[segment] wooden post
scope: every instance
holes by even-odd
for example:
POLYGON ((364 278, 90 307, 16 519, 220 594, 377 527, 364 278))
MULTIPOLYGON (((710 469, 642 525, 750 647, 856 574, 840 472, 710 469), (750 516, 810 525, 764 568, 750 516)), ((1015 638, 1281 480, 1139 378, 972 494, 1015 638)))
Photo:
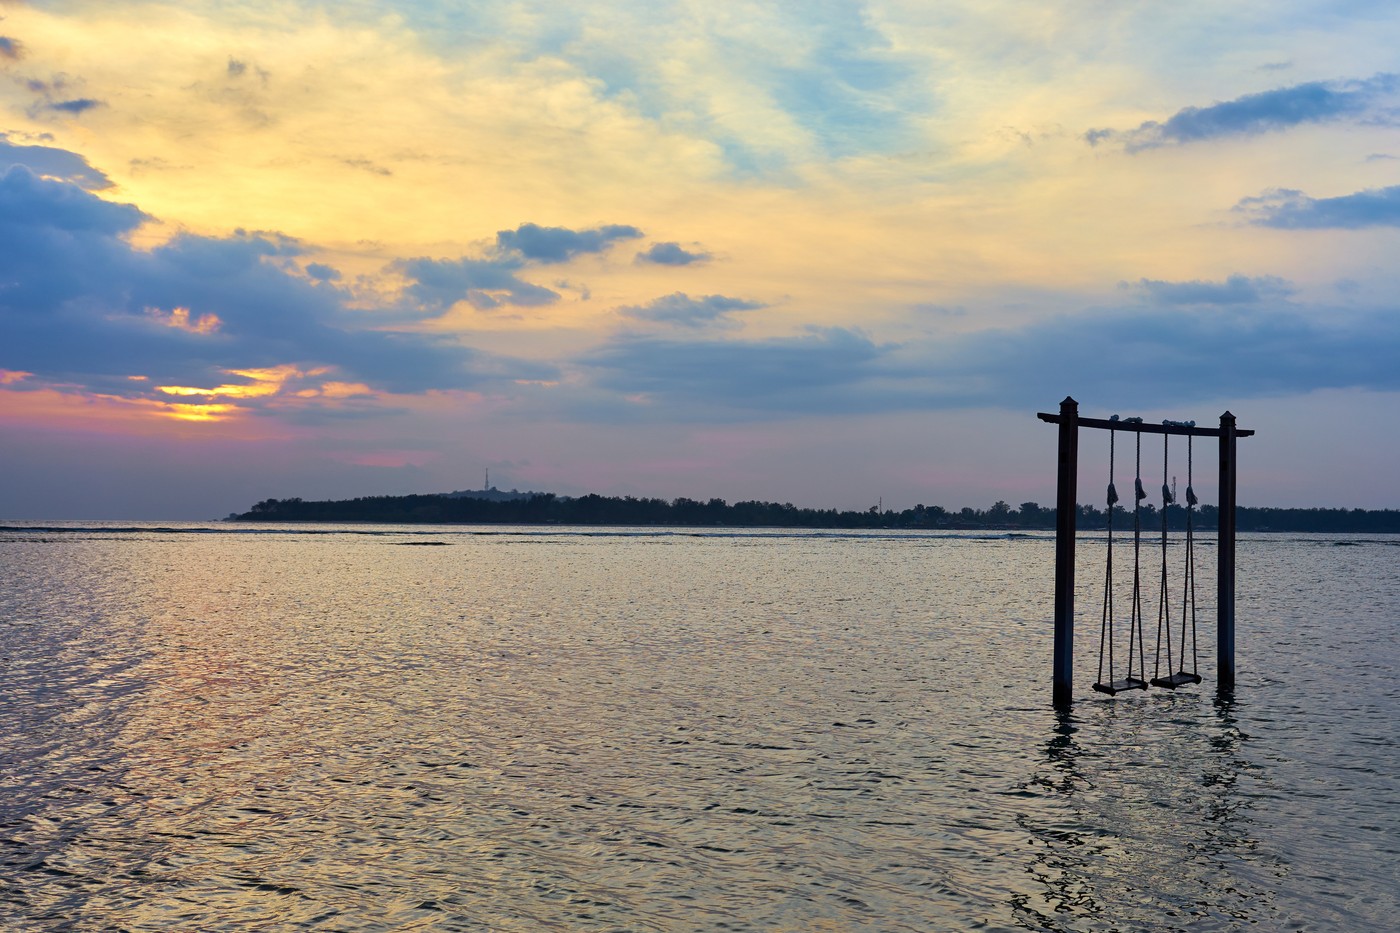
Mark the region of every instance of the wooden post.
POLYGON ((1219 438, 1219 472, 1217 604, 1217 686, 1220 691, 1233 690, 1236 676, 1235 657, 1235 551, 1236 529, 1236 417, 1228 411, 1221 415, 1219 438))
POLYGON ((1078 402, 1068 395, 1060 405, 1057 495, 1057 517, 1053 675, 1053 702, 1057 705, 1068 705, 1072 698, 1074 616, 1075 546, 1077 502, 1077 468, 1078 402))

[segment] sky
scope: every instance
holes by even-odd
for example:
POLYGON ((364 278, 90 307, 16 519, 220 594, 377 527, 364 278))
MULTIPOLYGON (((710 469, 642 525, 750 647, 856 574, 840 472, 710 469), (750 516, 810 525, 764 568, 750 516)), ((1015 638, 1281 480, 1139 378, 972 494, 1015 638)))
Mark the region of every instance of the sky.
MULTIPOLYGON (((1073 395, 1083 414, 1216 423, 1227 409, 1257 435, 1239 441, 1241 506, 1400 508, 1400 72, 1400 6, 1378 2, 938 2, 607 0, 505 2, 0 0, 0 519, 212 519, 271 498, 427 493, 482 487, 612 495, 766 500, 847 509, 1055 501, 1056 430, 1034 417, 1073 395)), ((1084 432, 1079 499, 1097 503, 1110 470, 1105 432, 1084 432)), ((1206 443, 1197 471, 1177 438, 1167 470, 1213 502, 1215 453, 1206 443)), ((1144 441, 1143 476, 1161 472, 1161 439, 1144 441)), ((1131 444, 1117 451, 1118 482, 1133 470, 1131 444)))

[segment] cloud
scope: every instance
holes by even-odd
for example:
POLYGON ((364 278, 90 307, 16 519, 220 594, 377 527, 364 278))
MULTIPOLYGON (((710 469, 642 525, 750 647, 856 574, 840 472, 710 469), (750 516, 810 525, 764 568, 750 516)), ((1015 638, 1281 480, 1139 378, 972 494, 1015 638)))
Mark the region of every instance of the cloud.
POLYGON ((660 405, 665 417, 693 417, 706 412, 721 419, 735 415, 846 412, 865 409, 863 393, 849 391, 877 379, 892 347, 875 343, 861 333, 843 328, 812 329, 802 336, 751 341, 709 340, 686 341, 636 335, 621 335, 576 360, 594 377, 595 385, 626 397, 660 405))
POLYGON ((1181 305, 1203 304, 1220 305, 1253 304, 1268 298, 1285 297, 1293 293, 1294 289, 1285 279, 1269 276, 1252 278, 1236 274, 1221 282, 1200 281, 1172 282, 1142 278, 1136 285, 1143 290, 1155 301, 1166 304, 1181 305))
POLYGON ((1204 107, 1186 107, 1164 121, 1146 121, 1133 130, 1091 129, 1083 136, 1092 146, 1113 139, 1121 139, 1129 152, 1228 137, 1253 135, 1302 125, 1346 119, 1365 119, 1392 124, 1395 117, 1378 106, 1400 91, 1400 75, 1380 73, 1366 79, 1332 82, 1310 82, 1243 96, 1204 107))
POLYGON ((1370 227, 1400 227, 1400 185, 1377 189, 1370 189, 1344 196, 1316 199, 1292 189, 1274 189, 1258 197, 1242 199, 1234 209, 1247 215, 1253 225, 1283 229, 1358 229, 1370 227))
POLYGON ((1357 388, 1379 391, 1400 390, 1400 321, 1389 309, 1347 314, 1316 308, 1270 311, 1239 307, 1196 312, 1176 308, 1149 313, 1119 310, 1068 315, 1017 331, 982 331, 947 342, 934 351, 928 366, 960 389, 961 402, 1022 408, 1065 396, 1111 398, 1114 404, 1159 407, 1215 398, 1296 395, 1329 388, 1357 388))
POLYGON ((0 36, 0 59, 19 60, 23 54, 23 45, 18 40, 8 37, 0 36))
POLYGON ((26 110, 31 117, 36 117, 45 111, 78 115, 104 105, 102 101, 87 97, 60 97, 71 92, 69 76, 59 74, 46 81, 35 78, 22 79, 19 83, 40 99, 26 110))
POLYGON ((339 270, 325 264, 312 262, 306 266, 306 272, 312 278, 318 281, 327 282, 331 282, 340 280, 342 276, 339 270))
POLYGON ((1197 309, 1185 303, 1157 309, 1137 307, 1066 314, 1016 330, 985 330, 897 343, 878 343, 861 333, 839 328, 812 331, 799 337, 758 340, 682 340, 622 334, 576 361, 597 388, 613 396, 611 404, 592 403, 589 414, 602 420, 659 419, 722 422, 787 418, 795 414, 869 413, 983 407, 1035 410, 1066 396, 1111 400, 1113 405, 1161 408, 1226 397, 1243 398, 1299 395, 1329 388, 1400 392, 1400 318, 1389 307, 1359 312, 1289 305, 1280 311, 1242 302, 1197 309))
POLYGON ((608 225, 586 230, 577 231, 562 227, 543 227, 533 223, 524 223, 514 230, 498 231, 497 242, 500 249, 518 254, 529 260, 545 263, 563 262, 581 253, 597 253, 605 250, 617 241, 642 237, 642 231, 631 225, 608 225))
POLYGON ((392 176, 392 171, 369 160, 358 158, 347 158, 341 160, 344 164, 353 168, 361 169, 367 172, 383 176, 392 176))
POLYGON ((654 300, 643 306, 630 306, 618 308, 618 313, 634 319, 693 328, 716 326, 738 326, 729 316, 732 312, 755 310, 766 306, 760 303, 718 295, 710 295, 693 298, 680 291, 654 300))
POLYGON ((516 273, 525 263, 519 258, 436 260, 423 257, 395 262, 392 268, 414 281, 405 292, 424 309, 439 313, 444 312, 457 302, 464 300, 479 310, 491 310, 503 305, 532 306, 548 305, 561 299, 558 292, 520 279, 516 273))
MULTIPOLYGON (((548 379, 557 374, 553 367, 491 357, 444 337, 408 332, 355 329, 347 324, 364 317, 345 313, 346 294, 323 279, 311 282, 290 262, 305 250, 297 241, 274 234, 239 232, 227 237, 178 236, 148 252, 134 247, 124 238, 149 218, 133 205, 107 202, 71 183, 38 177, 21 165, 0 175, 0 369, 34 374, 17 385, 28 391, 50 387, 169 405, 182 396, 160 392, 160 387, 190 387, 218 397, 218 387, 239 384, 230 374, 283 371, 282 384, 330 399, 318 385, 362 384, 376 392, 396 393, 506 385, 516 378, 548 379)), ((270 392, 246 393, 235 402, 242 407, 267 407, 287 400, 270 392)))
POLYGON ((7 134, 0 133, 0 173, 14 165, 26 165, 34 174, 67 180, 91 191, 106 189, 112 186, 110 179, 102 172, 94 168, 81 155, 58 148, 11 143, 7 134))
POLYGON ((421 257, 396 262, 390 268, 412 281, 404 293, 421 308, 433 313, 443 313, 459 301, 465 301, 479 310, 491 310, 507 305, 534 307, 549 305, 561 299, 558 292, 522 279, 517 274, 528 265, 561 263, 581 254, 598 253, 608 249, 613 243, 642 236, 640 229, 626 225, 607 225, 585 230, 542 226, 527 222, 512 230, 498 231, 494 250, 483 256, 441 260, 421 257))
POLYGON ((636 258, 637 263, 650 263, 674 266, 682 266, 710 260, 711 254, 701 251, 689 251, 683 248, 676 242, 661 242, 653 244, 648 250, 637 253, 636 258))
POLYGON ((77 115, 101 106, 103 102, 90 98, 79 98, 55 102, 46 105, 49 110, 73 114, 77 115))
MULTIPOLYGON (((106 202, 76 185, 38 177, 25 165, 11 165, 0 178, 0 229, 7 231, 32 231, 36 237, 43 237, 56 230, 77 236, 93 235, 111 237, 133 230, 149 218, 133 205, 106 202)), ((7 246, 12 251, 22 249, 21 237, 16 234, 7 246)))
POLYGON ((226 76, 231 81, 238 81, 252 73, 263 85, 267 84, 271 76, 269 72, 262 68, 251 65, 248 62, 230 57, 226 67, 226 76))

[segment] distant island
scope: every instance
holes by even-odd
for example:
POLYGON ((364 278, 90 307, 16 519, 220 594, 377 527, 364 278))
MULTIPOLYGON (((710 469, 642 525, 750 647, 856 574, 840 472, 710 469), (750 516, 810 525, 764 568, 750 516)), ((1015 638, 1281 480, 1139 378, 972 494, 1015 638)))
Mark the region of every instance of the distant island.
MULTIPOLYGON (((966 507, 956 511, 920 504, 902 511, 883 510, 876 506, 864 511, 800 508, 790 503, 743 501, 731 504, 722 499, 607 497, 594 494, 571 498, 550 493, 504 493, 493 489, 450 493, 368 497, 335 501, 310 501, 297 498, 263 500, 246 512, 229 515, 229 521, 288 522, 523 524, 715 527, 782 527, 848 529, 1054 530, 1057 510, 1028 501, 1015 508, 1000 500, 985 511, 966 507)), ((1237 507, 1236 518, 1238 531, 1349 533, 1400 533, 1400 510, 1237 507)), ((1080 529, 1103 528, 1108 516, 1095 506, 1079 505, 1077 523, 1080 529)), ((1204 504, 1193 513, 1195 529, 1209 533, 1217 528, 1217 507, 1204 504)), ((1140 518, 1144 532, 1161 528, 1161 514, 1149 503, 1142 508, 1140 518)), ((1187 510, 1176 504, 1166 507, 1169 529, 1185 529, 1187 510)), ((1113 520, 1116 529, 1132 531, 1133 513, 1116 506, 1113 520)))

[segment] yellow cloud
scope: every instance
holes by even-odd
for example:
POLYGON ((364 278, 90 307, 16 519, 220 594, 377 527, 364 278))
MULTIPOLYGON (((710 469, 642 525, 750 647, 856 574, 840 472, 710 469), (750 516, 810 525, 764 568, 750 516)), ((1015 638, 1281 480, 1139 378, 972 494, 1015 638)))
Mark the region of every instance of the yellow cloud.
POLYGON ((279 385, 290 379, 324 375, 331 370, 327 367, 320 367, 304 371, 292 364, 285 364, 276 367, 226 370, 231 375, 235 375, 263 383, 273 383, 279 385))
POLYGON ((645 200, 682 177, 708 177, 722 167, 716 146, 641 116, 630 105, 607 98, 600 83, 557 59, 515 60, 505 48, 445 61, 393 18, 368 25, 340 24, 321 11, 300 11, 292 3, 268 3, 221 18, 217 7, 198 12, 183 4, 87 5, 71 16, 24 7, 16 10, 6 28, 25 37, 29 60, 67 71, 106 106, 88 111, 82 121, 53 126, 36 117, 33 128, 53 133, 57 144, 82 152, 118 184, 117 194, 171 225, 220 234, 235 226, 276 230, 335 248, 371 238, 402 254, 484 235, 527 218, 587 225, 610 195, 645 200))
POLYGON ((225 370, 227 374, 242 377, 253 381, 251 385, 226 384, 210 388, 179 386, 156 386, 156 390, 168 395, 240 398, 254 398, 272 396, 278 394, 286 382, 292 379, 323 375, 330 370, 324 367, 303 371, 294 365, 286 364, 281 366, 261 369, 225 370))
POLYGON ((261 383, 252 385, 223 385, 207 389, 203 388, 178 386, 156 386, 157 391, 173 396, 195 396, 241 398, 251 398, 275 395, 280 390, 280 383, 261 383))

